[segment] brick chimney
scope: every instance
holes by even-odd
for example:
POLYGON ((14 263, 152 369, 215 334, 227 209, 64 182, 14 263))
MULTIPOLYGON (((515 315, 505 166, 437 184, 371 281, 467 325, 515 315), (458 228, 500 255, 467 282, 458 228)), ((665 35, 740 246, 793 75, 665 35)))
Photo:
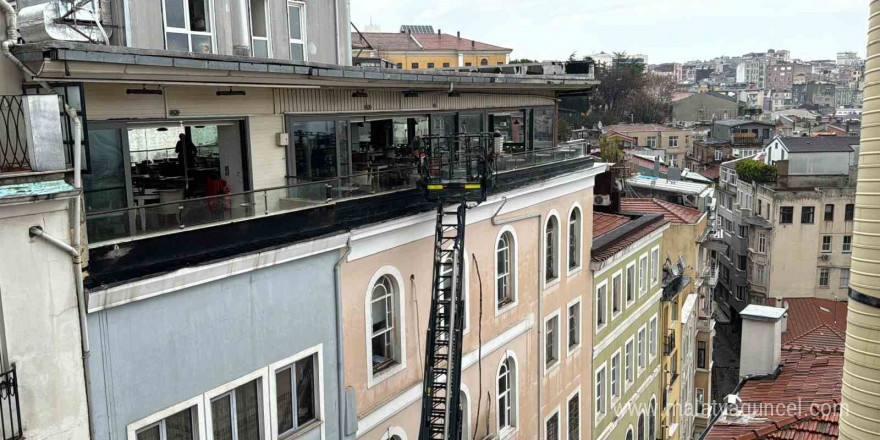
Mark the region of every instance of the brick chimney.
POLYGON ((781 337, 783 326, 783 319, 787 312, 786 308, 765 306, 750 304, 739 314, 742 319, 741 345, 739 378, 755 375, 773 374, 781 363, 781 337))

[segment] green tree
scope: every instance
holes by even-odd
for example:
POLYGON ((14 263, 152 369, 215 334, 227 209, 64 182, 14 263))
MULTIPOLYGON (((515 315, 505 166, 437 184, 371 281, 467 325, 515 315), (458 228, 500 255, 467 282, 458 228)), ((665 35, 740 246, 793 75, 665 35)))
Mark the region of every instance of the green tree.
POLYGON ((776 180, 777 174, 777 168, 772 165, 765 164, 762 162, 750 158, 746 158, 738 161, 735 166, 735 169, 740 179, 749 182, 756 182, 760 183, 767 182, 772 182, 776 180))

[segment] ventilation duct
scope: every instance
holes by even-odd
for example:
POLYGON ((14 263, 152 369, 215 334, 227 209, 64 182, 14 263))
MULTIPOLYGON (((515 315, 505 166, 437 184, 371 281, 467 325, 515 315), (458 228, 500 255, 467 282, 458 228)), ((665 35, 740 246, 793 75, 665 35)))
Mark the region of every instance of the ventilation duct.
POLYGON ((230 4, 232 19, 232 30, 233 54, 241 56, 251 56, 251 47, 250 37, 248 4, 247 0, 230 0, 230 4))
POLYGON ((106 43, 108 39, 101 23, 102 10, 101 6, 102 2, 98 0, 91 0, 84 3, 76 11, 70 12, 75 3, 68 0, 19 0, 19 8, 18 21, 20 34, 26 43, 35 43, 54 40, 99 43, 106 43))

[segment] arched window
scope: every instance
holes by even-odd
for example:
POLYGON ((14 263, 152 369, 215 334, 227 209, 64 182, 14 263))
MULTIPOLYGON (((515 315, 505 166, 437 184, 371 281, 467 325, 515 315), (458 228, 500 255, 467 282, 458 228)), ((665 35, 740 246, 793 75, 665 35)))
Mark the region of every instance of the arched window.
POLYGON ((371 387, 404 369, 406 365, 405 352, 405 310, 402 306, 403 302, 403 277, 397 269, 391 266, 384 266, 373 275, 367 291, 365 304, 366 316, 367 356, 369 368, 368 382, 367 386, 371 387))
POLYGON ((497 412, 499 432, 516 426, 516 383, 516 363, 512 356, 507 356, 501 363, 498 371, 497 380, 497 393, 498 407, 497 412))
POLYGON ((516 300, 515 296, 516 282, 516 243, 512 231, 508 230, 502 232, 499 237, 496 244, 496 295, 497 309, 500 309, 516 300))
POLYGON ((648 425, 648 433, 649 431, 648 439, 655 439, 655 427, 656 421, 655 417, 656 407, 656 399, 652 398, 649 408, 648 425))
POLYGON ((383 436, 379 440, 408 440, 405 432, 401 427, 393 426, 386 429, 383 436))
POLYGON ((574 207, 571 212, 569 217, 568 236, 568 267, 570 271, 581 266, 581 237, 582 225, 580 209, 578 207, 574 207))
POLYGON ((481 58, 480 65, 483 66, 487 66, 488 64, 488 59, 484 58, 482 60, 481 58))
POLYGON ((645 435, 645 417, 643 412, 639 417, 638 422, 637 428, 638 436, 638 440, 646 440, 645 435))
POLYGON ((633 431, 631 427, 627 430, 626 435, 626 440, 634 440, 633 435, 633 431))
POLYGON ((558 270, 559 252, 558 245, 559 229, 558 218, 554 215, 550 215, 545 226, 545 282, 555 281, 559 276, 558 270))

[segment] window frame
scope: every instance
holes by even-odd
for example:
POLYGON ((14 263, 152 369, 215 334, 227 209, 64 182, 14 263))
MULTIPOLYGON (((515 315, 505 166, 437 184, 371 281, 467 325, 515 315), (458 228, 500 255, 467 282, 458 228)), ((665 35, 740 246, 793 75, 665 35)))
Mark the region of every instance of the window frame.
POLYGON ((571 401, 575 398, 577 398, 577 440, 583 439, 582 438, 581 419, 582 409, 581 386, 580 385, 566 398, 566 426, 567 440, 573 440, 571 434, 570 425, 571 427, 571 401))
POLYGON ((494 294, 495 312, 496 317, 516 307, 518 303, 518 241, 515 230, 512 226, 506 225, 501 228, 496 236, 493 258, 493 262, 495 278, 493 285, 494 294), (511 240, 508 244, 508 259, 509 269, 506 275, 508 288, 510 291, 510 299, 502 304, 498 298, 498 281, 500 277, 498 269, 498 260, 499 244, 505 233, 508 233, 511 240))
POLYGON ((236 388, 255 380, 259 380, 258 389, 258 407, 261 423, 260 433, 264 436, 267 431, 267 427, 271 425, 269 391, 268 368, 263 367, 255 371, 204 393, 205 423, 205 432, 207 440, 213 440, 213 417, 211 405, 212 401, 234 391, 236 388))
POLYGON ((779 224, 794 224, 794 206, 780 206, 779 217, 779 224), (787 210, 791 210, 787 212, 787 210))
POLYGON ((638 265, 638 297, 640 298, 648 293, 649 289, 649 267, 650 263, 649 258, 649 253, 645 253, 639 256, 638 265), (642 263, 644 260, 644 268, 642 263))
POLYGON ((544 318, 544 346, 542 351, 543 369, 543 374, 545 375, 557 368, 561 363, 562 357, 562 353, 560 345, 561 339, 560 333, 561 327, 560 319, 561 313, 561 309, 556 309, 544 318), (555 357, 550 364, 547 354, 548 350, 548 338, 554 338, 554 347, 555 357), (551 323, 555 320, 555 324, 551 323), (552 324, 552 328, 548 326, 552 324))
POLYGON ((820 267, 818 271, 818 288, 825 289, 830 288, 830 268, 824 267, 820 267), (823 282, 823 273, 824 275, 824 285, 823 282))
POLYGON ((567 340, 567 355, 570 355, 578 351, 581 347, 583 343, 583 335, 582 326, 583 312, 582 299, 579 295, 578 297, 567 303, 566 309, 567 311, 567 319, 566 321, 568 325, 567 340), (577 343, 572 346, 570 341, 571 337, 571 309, 573 306, 577 306, 577 314, 576 318, 577 328, 577 343))
POLYGON ((844 289, 848 289, 850 281, 851 273, 851 268, 841 268, 839 275, 839 283, 838 288, 844 289), (846 275, 844 278, 844 273, 846 275))
MULTIPOLYGON (((274 363, 269 366, 269 402, 271 419, 277 423, 271 423, 271 438, 276 439, 282 437, 295 436, 299 433, 307 432, 319 424, 323 427, 325 413, 324 408, 323 365, 323 343, 314 346, 274 363), (289 367, 293 368, 296 362, 314 356, 315 367, 315 419, 301 426, 296 427, 284 433, 278 433, 277 422, 278 418, 277 397, 277 383, 276 372, 289 367)), ((292 390, 295 402, 295 389, 292 390)))
POLYGON ((854 221, 854 208, 855 210, 854 204, 846 204, 845 207, 845 211, 844 220, 847 221, 854 221))
POLYGON ((622 372, 623 368, 623 359, 622 348, 617 348, 609 359, 610 369, 611 369, 610 382, 610 390, 611 404, 613 405, 618 402, 623 394, 623 390, 624 386, 622 382, 624 379, 622 372), (614 368, 615 362, 616 358, 617 369, 614 368))
POLYGON ((842 241, 841 252, 845 254, 851 254, 852 252, 852 246, 853 242, 852 239, 853 235, 845 235, 842 237, 842 241))
POLYGON ((137 436, 138 432, 148 429, 155 425, 180 412, 189 409, 194 409, 196 413, 195 415, 194 426, 197 430, 195 439, 202 439, 206 434, 206 423, 204 408, 205 397, 201 394, 196 396, 162 410, 129 424, 126 429, 127 433, 126 440, 137 440, 137 436))
POLYGON ((677 135, 671 135, 669 136, 668 137, 668 148, 678 148, 679 144, 678 139, 679 141, 679 136, 677 135))
POLYGON ((604 419, 608 412, 608 402, 607 389, 608 383, 607 376, 606 363, 604 362, 598 366, 593 376, 594 392, 594 419, 596 424, 597 424, 604 419), (602 410, 599 410, 600 405, 602 410))
POLYGON ((611 320, 613 321, 617 319, 623 312, 625 300, 624 297, 624 283, 623 268, 613 273, 611 280, 611 299, 610 303, 611 309, 611 320), (616 299, 615 296, 615 286, 620 286, 617 290, 616 299), (615 308, 617 309, 615 313, 615 308))
POLYGON ((800 224, 815 224, 815 206, 801 206, 801 213, 800 224))
POLYGON ((594 296, 595 304, 594 309, 596 312, 596 319, 593 321, 595 332, 597 334, 603 330, 608 326, 608 279, 606 278, 596 285, 594 292, 594 296), (604 299, 600 302, 601 297, 599 293, 604 287, 604 299), (600 323, 598 319, 601 312, 602 322, 600 323))
MULTIPOLYGON (((180 28, 168 26, 166 0, 162 0, 161 4, 163 20, 163 38, 165 50, 174 50, 168 48, 168 36, 169 30, 173 33, 182 34, 186 34, 189 50, 185 53, 202 53, 200 52, 193 52, 192 41, 192 35, 207 36, 211 36, 211 54, 217 54, 216 41, 216 28, 214 14, 214 0, 205 0, 208 7, 208 15, 211 32, 193 31, 187 28, 180 28)), ((183 3, 184 9, 184 21, 186 27, 192 27, 189 9, 189 2, 194 0, 179 0, 183 3)))
POLYGON ((627 309, 634 304, 638 297, 638 271, 635 259, 627 264, 624 271, 624 302, 627 309), (630 281, 632 281, 632 300, 625 299, 628 297, 630 281), (630 276, 630 269, 632 269, 632 276, 630 276))
POLYGON ((367 389, 371 388, 406 369, 407 365, 406 340, 406 325, 405 286, 402 275, 398 269, 391 265, 387 265, 379 268, 373 275, 367 286, 364 308, 365 316, 365 339, 366 347, 367 389), (372 296, 373 288, 380 278, 387 275, 391 277, 397 284, 397 292, 393 297, 396 308, 394 315, 398 322, 394 324, 397 331, 396 335, 400 359, 396 361, 396 365, 391 365, 377 372, 373 371, 372 359, 373 355, 372 350, 372 296))
POLYGON ((637 336, 636 349, 637 377, 641 377, 647 369, 648 362, 647 355, 647 333, 646 326, 644 323, 639 329, 636 335, 637 336))
POLYGON ((697 341, 696 366, 697 369, 704 370, 706 369, 706 357, 708 353, 708 345, 706 341, 699 340, 701 341, 697 341))
POLYGON ((651 278, 651 283, 650 287, 655 287, 659 284, 661 276, 660 255, 660 245, 655 245, 651 250, 650 272, 651 278))
POLYGON ((624 365, 623 374, 624 393, 628 392, 629 388, 636 382, 636 358, 635 335, 631 335, 626 341, 623 347, 623 361, 624 365), (627 351, 629 352, 630 356, 627 356, 627 351), (627 378, 628 374, 631 378, 627 378))
MULTIPOLYGON (((658 323, 658 315, 656 314, 649 318, 647 334, 647 347, 648 363, 652 362, 657 358, 659 351, 658 342, 657 344, 659 330, 658 323)), ((672 306, 677 308, 677 303, 673 303, 672 306)))
POLYGON ((766 241, 767 236, 766 233, 762 232, 758 234, 758 244, 757 248, 759 253, 764 254, 766 253, 766 241))
POLYGON ((299 61, 292 58, 292 53, 290 50, 290 45, 295 44, 301 44, 303 48, 303 57, 302 62, 308 62, 310 57, 308 43, 307 12, 308 14, 307 6, 305 2, 297 0, 287 0, 286 4, 287 32, 288 59, 294 61, 299 61), (295 6, 300 8, 300 22, 301 38, 297 40, 290 37, 290 7, 295 6))
POLYGON ((250 21, 248 22, 250 38, 251 38, 251 56, 256 57, 254 50, 254 40, 258 40, 265 41, 267 46, 267 58, 272 59, 272 30, 270 9, 270 0, 264 0, 264 18, 266 30, 266 37, 258 37, 254 35, 253 22, 253 13, 252 6, 253 0, 247 0, 247 7, 250 21))
POLYGON ((557 406, 544 420, 544 438, 545 440, 549 439, 548 422, 555 416, 556 418, 556 440, 562 440, 561 434, 561 430, 562 416, 561 408, 558 404, 557 406))
POLYGON ((567 236, 568 240, 567 253, 567 276, 570 276, 582 270, 583 266, 583 210, 578 202, 574 202, 570 208, 568 216, 568 221, 567 236), (574 243, 576 247, 575 252, 577 259, 577 264, 574 266, 571 265, 572 245, 573 244, 571 235, 572 231, 572 216, 577 214, 576 236, 574 243))
POLYGON ((820 248, 821 253, 831 253, 833 246, 833 237, 830 235, 821 235, 820 248))
POLYGON ((834 214, 835 206, 834 204, 825 204, 824 209, 823 220, 825 221, 829 221, 833 222, 834 218, 834 214), (830 207, 830 212, 829 210, 830 207))
POLYGON ((501 437, 505 437, 514 433, 518 430, 518 374, 519 364, 514 352, 511 350, 507 350, 502 357, 496 369, 495 381, 496 393, 495 397, 496 421, 496 431, 501 437), (501 370, 509 360, 513 366, 507 365, 508 389, 504 393, 504 397, 510 413, 507 417, 508 424, 502 427, 500 413, 500 401, 502 397, 499 387, 498 387, 501 370))
POLYGON ((562 234, 560 230, 561 224, 559 220, 559 216, 555 209, 548 214, 544 224, 542 239, 542 246, 543 288, 546 289, 555 285, 561 281, 561 258, 560 253, 562 240, 561 239, 562 234), (555 225, 555 236, 552 238, 555 243, 548 243, 548 239, 547 235, 552 221, 555 225), (552 263, 554 272, 552 277, 548 278, 549 275, 547 269, 548 259, 552 257, 552 263))

